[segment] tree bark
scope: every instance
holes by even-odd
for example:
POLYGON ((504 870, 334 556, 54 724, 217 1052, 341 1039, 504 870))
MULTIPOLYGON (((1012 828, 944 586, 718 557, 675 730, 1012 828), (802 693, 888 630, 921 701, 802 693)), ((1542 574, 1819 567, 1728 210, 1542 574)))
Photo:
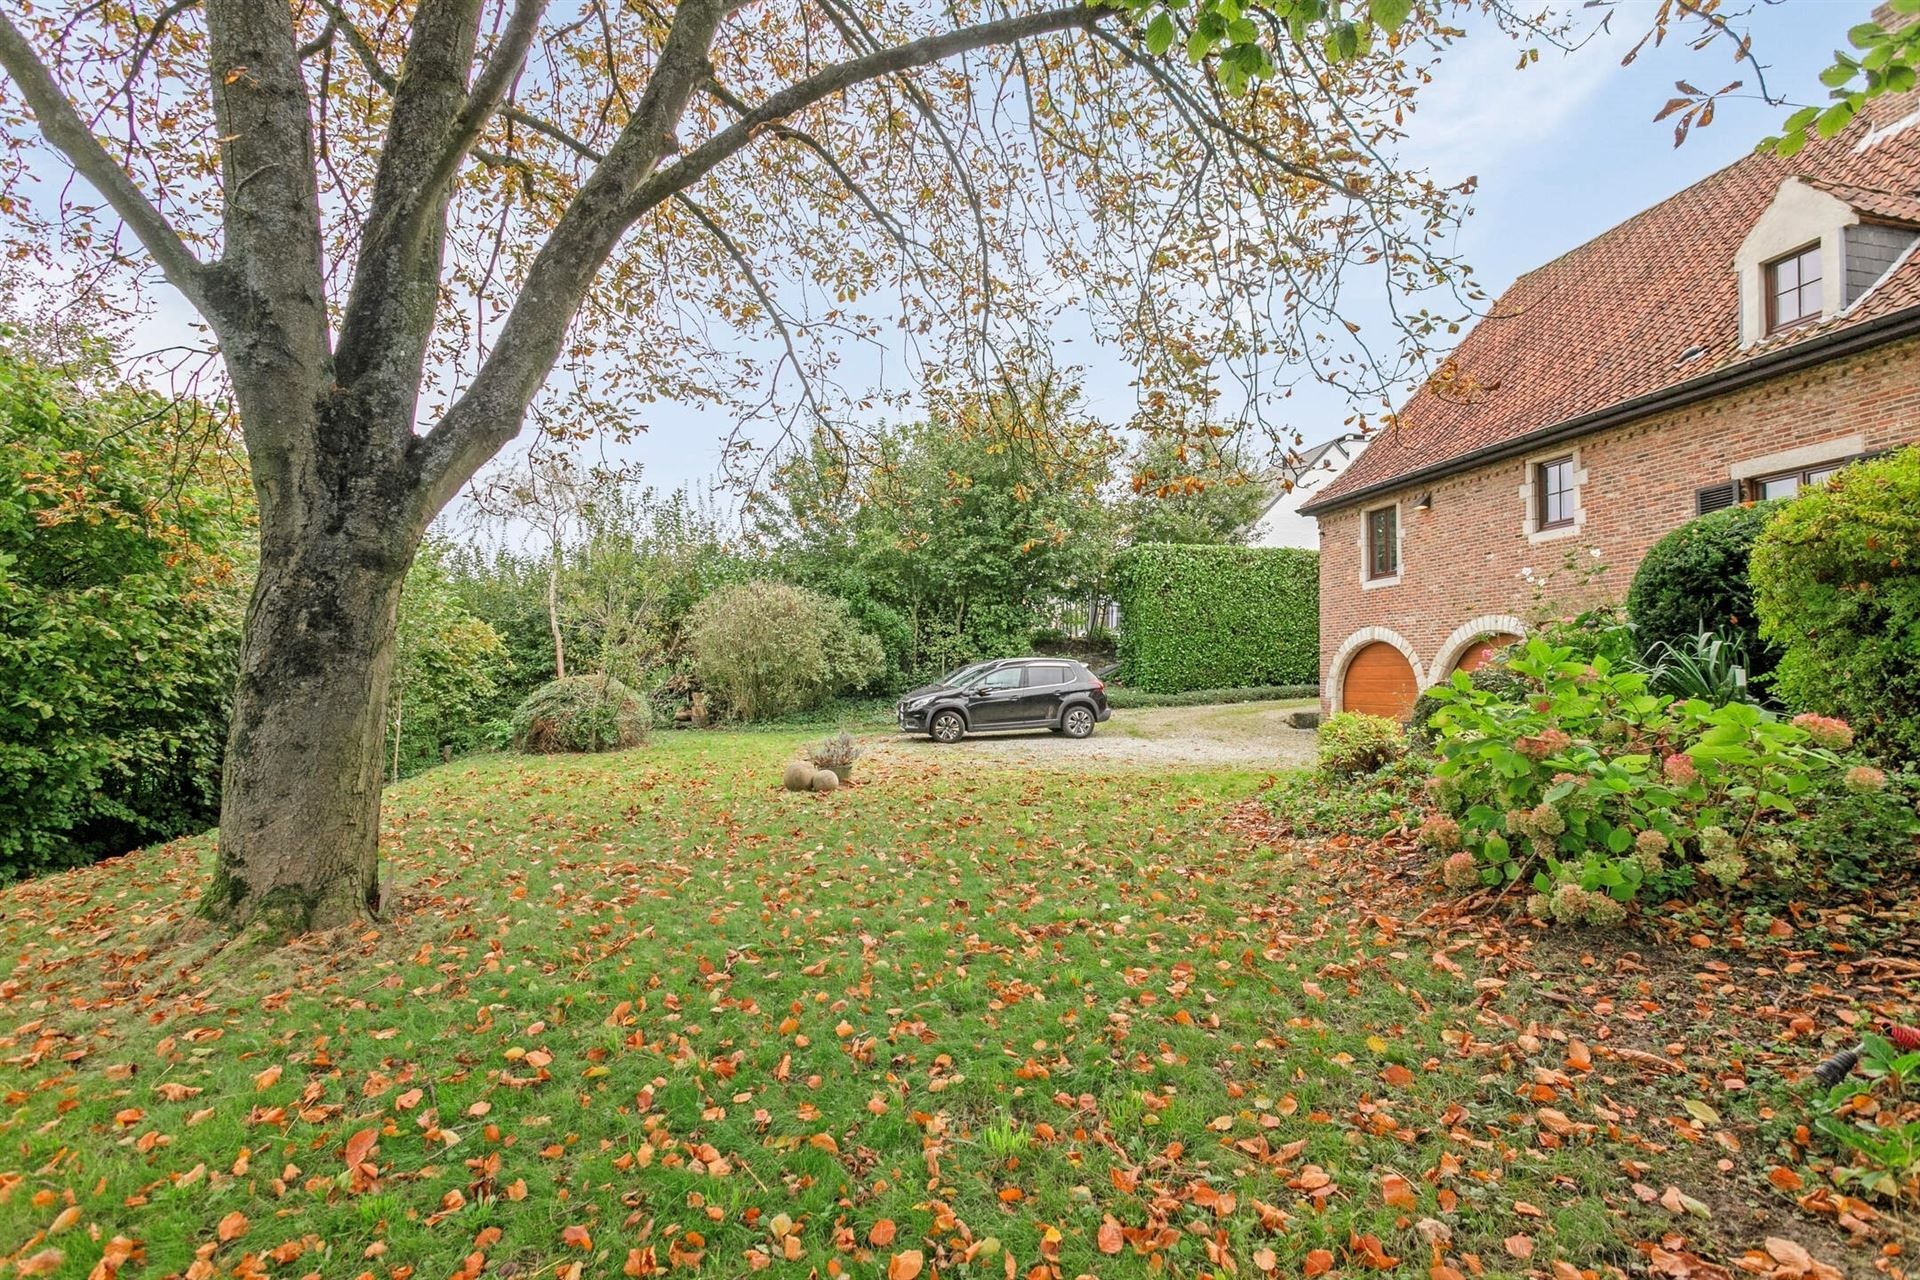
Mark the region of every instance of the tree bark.
POLYGON ((245 630, 227 747, 217 865, 202 913, 233 928, 258 923, 280 934, 337 927, 377 915, 380 905, 377 850, 389 686, 394 667, 398 595, 426 521, 398 497, 405 484, 397 466, 365 446, 385 433, 324 420, 316 434, 333 439, 336 449, 295 458, 284 472, 255 472, 261 507, 261 557, 245 630))

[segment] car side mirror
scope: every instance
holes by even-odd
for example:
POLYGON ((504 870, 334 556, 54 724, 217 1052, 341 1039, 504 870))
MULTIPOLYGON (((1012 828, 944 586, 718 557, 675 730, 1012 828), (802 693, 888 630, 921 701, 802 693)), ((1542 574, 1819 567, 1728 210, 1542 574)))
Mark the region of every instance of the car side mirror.
POLYGON ((987 687, 983 685, 974 687, 968 691, 968 696, 972 698, 976 698, 985 696, 992 691, 987 687))

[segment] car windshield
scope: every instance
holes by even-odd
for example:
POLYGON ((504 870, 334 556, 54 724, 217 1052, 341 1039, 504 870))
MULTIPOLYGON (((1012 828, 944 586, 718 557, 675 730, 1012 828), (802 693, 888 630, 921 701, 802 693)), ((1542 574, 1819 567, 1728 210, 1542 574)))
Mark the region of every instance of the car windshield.
POLYGON ((985 663, 977 663, 959 669, 945 677, 940 683, 945 687, 960 687, 980 677, 991 664, 985 663))

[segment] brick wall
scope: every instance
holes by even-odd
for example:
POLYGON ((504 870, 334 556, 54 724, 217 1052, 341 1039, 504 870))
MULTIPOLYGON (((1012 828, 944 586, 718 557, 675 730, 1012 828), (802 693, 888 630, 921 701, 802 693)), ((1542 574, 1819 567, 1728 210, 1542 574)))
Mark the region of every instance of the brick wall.
POLYGON ((1831 443, 1843 454, 1854 437, 1865 452, 1920 441, 1920 339, 1886 347, 1476 470, 1374 498, 1320 517, 1321 676, 1324 708, 1335 709, 1344 662, 1366 641, 1390 642, 1407 655, 1422 686, 1445 677, 1477 633, 1567 609, 1623 598, 1639 561, 1653 542, 1694 515, 1696 490, 1750 470, 1756 460, 1831 443), (1533 462, 1574 451, 1581 476, 1578 523, 1573 533, 1530 534, 1525 493, 1533 462), (1363 513, 1391 502, 1399 503, 1401 570, 1396 583, 1362 588, 1360 539, 1363 513), (1417 512, 1413 504, 1430 491, 1431 509, 1417 512))

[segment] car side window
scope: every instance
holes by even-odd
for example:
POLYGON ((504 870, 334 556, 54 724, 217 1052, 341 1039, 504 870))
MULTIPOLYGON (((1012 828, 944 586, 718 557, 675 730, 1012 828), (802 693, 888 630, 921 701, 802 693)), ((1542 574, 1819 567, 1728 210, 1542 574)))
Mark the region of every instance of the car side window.
POLYGON ((979 687, 994 690, 1003 690, 1021 687, 1024 673, 1022 668, 1012 667, 998 669, 987 674, 979 683, 979 687))
POLYGON ((1053 664, 1030 667, 1027 687, 1044 687, 1064 684, 1069 680, 1068 670, 1065 666, 1053 664))

